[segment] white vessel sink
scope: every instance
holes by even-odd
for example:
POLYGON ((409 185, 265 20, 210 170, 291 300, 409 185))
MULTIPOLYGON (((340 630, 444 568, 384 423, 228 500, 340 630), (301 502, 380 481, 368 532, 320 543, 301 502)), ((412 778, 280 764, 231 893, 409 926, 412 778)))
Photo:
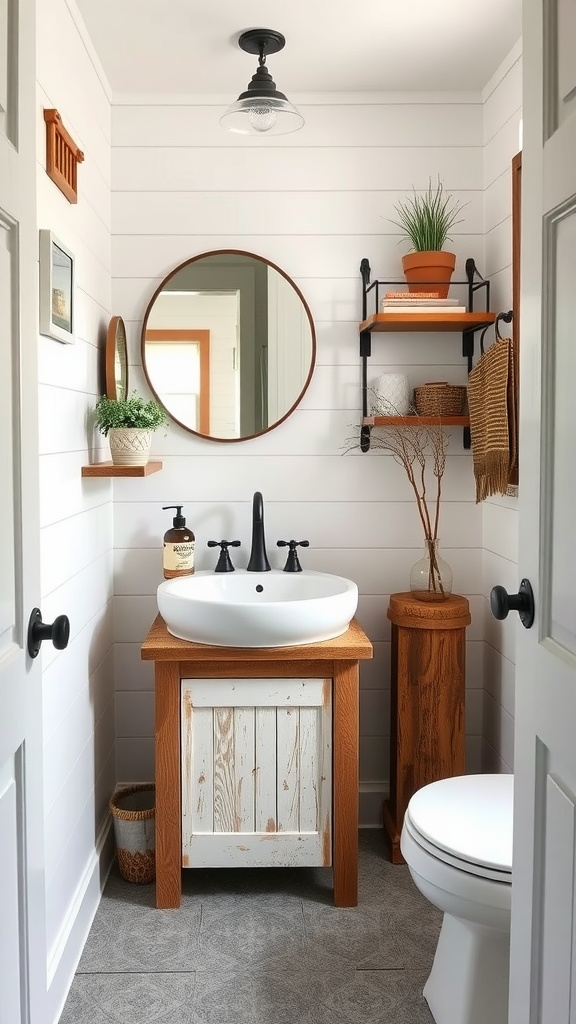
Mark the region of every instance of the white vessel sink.
POLYGON ((261 573, 237 570, 231 573, 216 574, 210 570, 162 582, 157 591, 158 608, 170 633, 181 639, 216 646, 249 648, 295 646, 334 638, 345 632, 357 608, 358 586, 348 579, 325 573, 306 570, 296 573, 273 570, 261 573))

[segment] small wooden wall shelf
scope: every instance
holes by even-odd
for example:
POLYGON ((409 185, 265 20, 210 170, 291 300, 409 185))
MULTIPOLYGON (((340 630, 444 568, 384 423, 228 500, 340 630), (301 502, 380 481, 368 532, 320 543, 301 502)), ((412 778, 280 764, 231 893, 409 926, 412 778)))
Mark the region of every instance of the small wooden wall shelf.
POLYGON ((465 687, 465 631, 471 620, 468 599, 454 594, 439 603, 418 601, 410 592, 390 595, 388 617, 391 622, 391 739, 390 798, 383 806, 384 828, 389 842, 392 864, 404 864, 400 848, 400 836, 405 812, 410 799, 416 790, 433 781, 465 773, 465 732, 464 709, 465 687))
POLYGON ((464 426, 469 426, 469 416, 412 416, 394 416, 390 417, 382 416, 369 416, 363 417, 362 424, 369 426, 407 426, 409 427, 425 425, 464 426))
POLYGON ((84 161, 84 154, 75 143, 62 124, 59 112, 53 108, 45 108, 44 113, 44 119, 46 123, 46 171, 48 175, 71 203, 77 203, 77 164, 84 161))
POLYGON ((162 461, 149 461, 146 465, 138 466, 123 466, 115 465, 111 462, 105 462, 83 466, 81 470, 82 477, 143 477, 148 476, 159 471, 164 467, 162 461))
POLYGON ((496 315, 492 312, 481 312, 447 313, 394 313, 374 314, 370 316, 360 324, 360 331, 383 332, 444 332, 448 331, 461 332, 479 329, 494 322, 496 315))

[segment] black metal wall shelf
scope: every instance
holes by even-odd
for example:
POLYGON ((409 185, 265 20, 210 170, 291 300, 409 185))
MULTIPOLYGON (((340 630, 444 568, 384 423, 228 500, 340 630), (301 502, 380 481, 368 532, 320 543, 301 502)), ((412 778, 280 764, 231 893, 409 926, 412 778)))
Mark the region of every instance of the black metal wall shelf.
MULTIPOLYGON (((461 425, 464 429, 463 443, 465 448, 470 448, 470 435, 469 420, 467 416, 427 417, 381 417, 368 415, 368 403, 367 362, 371 355, 371 333, 426 332, 457 332, 462 334, 462 355, 467 361, 467 373, 471 372, 474 354, 474 333, 490 326, 495 320, 495 314, 488 311, 490 300, 490 282, 481 276, 473 259, 469 257, 465 264, 466 280, 452 281, 451 285, 467 285, 467 311, 463 313, 378 313, 380 286, 400 285, 405 287, 405 281, 389 280, 370 281, 371 272, 369 261, 363 258, 360 265, 363 288, 362 309, 362 321, 359 326, 360 334, 360 355, 362 362, 362 421, 360 441, 361 451, 369 451, 371 431, 373 426, 411 425, 416 423, 441 422, 447 426, 461 425), (474 311, 474 299, 478 290, 483 290, 485 311, 474 311), (371 292, 374 299, 375 312, 368 315, 368 304, 371 292)), ((431 287, 438 282, 421 282, 426 287, 431 287)))

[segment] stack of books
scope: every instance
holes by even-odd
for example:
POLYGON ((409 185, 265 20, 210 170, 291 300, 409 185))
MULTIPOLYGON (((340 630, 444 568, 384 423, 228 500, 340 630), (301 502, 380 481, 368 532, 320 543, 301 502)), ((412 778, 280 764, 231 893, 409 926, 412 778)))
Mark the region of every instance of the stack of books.
POLYGON ((409 292, 387 292, 381 302, 381 313, 462 313, 466 312, 467 307, 458 303, 452 298, 439 298, 438 292, 409 292))

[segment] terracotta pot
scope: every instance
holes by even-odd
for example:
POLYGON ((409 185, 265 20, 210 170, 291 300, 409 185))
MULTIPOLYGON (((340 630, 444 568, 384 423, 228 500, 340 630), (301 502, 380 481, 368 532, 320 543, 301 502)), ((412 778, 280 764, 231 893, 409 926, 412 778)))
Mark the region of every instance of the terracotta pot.
POLYGON ((402 258, 403 269, 408 285, 409 292, 420 291, 437 291, 441 298, 447 297, 450 281, 455 267, 456 255, 446 251, 419 251, 407 254, 402 258))

